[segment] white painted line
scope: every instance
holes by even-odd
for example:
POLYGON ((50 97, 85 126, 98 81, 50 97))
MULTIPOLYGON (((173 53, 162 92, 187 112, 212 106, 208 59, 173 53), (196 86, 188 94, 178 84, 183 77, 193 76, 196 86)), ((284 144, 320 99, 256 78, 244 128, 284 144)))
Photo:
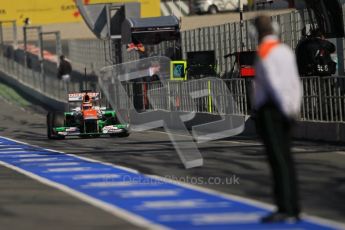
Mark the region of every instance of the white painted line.
POLYGON ((46 148, 43 148, 40 146, 35 145, 12 139, 7 137, 0 136, 1 137, 8 140, 18 143, 23 144, 29 146, 35 147, 40 149, 47 150, 53 152, 66 154, 64 155, 68 156, 72 156, 79 159, 91 162, 100 163, 104 165, 107 165, 116 168, 122 169, 129 172, 137 174, 139 174, 139 172, 137 170, 122 166, 115 165, 107 162, 103 162, 99 160, 84 157, 73 154, 66 153, 62 151, 55 150, 46 148))
MULTIPOLYGON (((261 146, 263 145, 259 142, 253 142, 255 141, 248 142, 250 141, 243 142, 231 140, 216 140, 216 142, 222 142, 238 144, 245 145, 254 145, 261 146)), ((167 135, 168 135, 168 133, 164 131, 150 130, 145 131, 144 132, 161 133, 167 135)), ((182 134, 174 133, 174 135, 179 136, 188 137, 190 136, 182 134)))
POLYGON ((2 154, 6 155, 4 154, 13 154, 24 153, 28 153, 28 151, 18 151, 14 150, 8 151, 1 151, 0 149, 0 153, 2 156, 2 154))
POLYGON ((59 159, 55 157, 53 158, 40 158, 26 159, 22 159, 17 162, 41 162, 52 161, 57 160, 59 159))
MULTIPOLYGON (((216 140, 216 142, 221 142, 237 144, 251 146, 257 146, 259 147, 264 145, 258 140, 259 141, 252 141, 246 140, 245 142, 230 140, 216 140)), ((144 132, 161 133, 167 135, 168 135, 165 131, 149 130, 148 131, 144 131, 144 132)), ((306 148, 294 147, 292 148, 296 151, 304 151, 308 150, 306 148)), ((331 151, 336 154, 345 155, 345 152, 335 151, 331 151)), ((181 136, 189 137, 188 135, 178 134, 174 133, 174 135, 181 136)))
MULTIPOLYGON (((0 160, 0 164, 4 166, 26 175, 31 178, 38 180, 42 183, 56 188, 95 206, 100 208, 114 215, 130 221, 135 225, 147 227, 150 229, 167 229, 166 227, 155 224, 139 216, 133 214, 127 211, 94 198, 74 190, 68 187, 51 181, 16 167, 6 163, 0 160)), ((248 198, 241 197, 236 195, 224 193, 219 191, 209 189, 204 187, 200 187, 195 185, 182 182, 177 183, 182 187, 189 188, 198 191, 244 203, 268 210, 272 211, 276 208, 273 205, 248 198)), ((33 145, 5 137, 2 138, 27 145, 54 152, 61 153, 92 162, 96 162, 116 168, 120 168, 129 172, 139 174, 137 170, 104 162, 90 158, 82 157, 77 155, 64 153, 65 152, 42 148, 39 146, 33 145)), ((345 224, 340 222, 310 215, 303 213, 300 215, 305 219, 321 225, 327 225, 337 229, 345 229, 345 224)), ((163 177, 152 175, 145 175, 163 182, 171 181, 172 183, 176 183, 176 181, 163 177)), ((154 132, 161 132, 159 131, 151 131, 154 132)))
POLYGON ((302 218, 309 221, 313 223, 317 223, 321 225, 325 225, 330 226, 336 229, 340 230, 344 230, 345 228, 345 224, 343 223, 328 219, 322 218, 323 217, 318 217, 306 214, 307 213, 302 213, 301 218, 302 218))
POLYGON ((121 218, 129 222, 134 225, 145 228, 150 229, 159 230, 157 229, 164 230, 168 228, 151 222, 141 217, 131 213, 127 211, 116 206, 114 206, 100 200, 94 198, 85 194, 72 189, 66 186, 49 180, 45 178, 41 177, 12 165, 8 164, 4 162, 0 161, 0 165, 4 166, 27 176, 44 184, 55 188, 66 193, 71 195, 83 201, 101 209, 113 215, 121 218))
POLYGON ((265 203, 248 198, 241 197, 236 195, 229 194, 207 188, 194 185, 183 182, 177 181, 164 177, 162 177, 154 175, 145 175, 147 176, 161 181, 165 183, 169 183, 178 184, 182 187, 209 194, 224 198, 241 202, 255 206, 261 208, 272 211, 274 210, 274 206, 270 204, 265 203))
POLYGON ((170 210, 179 209, 192 209, 213 208, 219 208, 232 206, 230 201, 210 202, 208 202, 202 199, 187 199, 185 200, 163 200, 145 201, 139 206, 135 208, 138 210, 162 210, 166 209, 170 210))
POLYGON ((0 148, 0 152, 4 150, 23 150, 23 148, 19 148, 9 147, 7 148, 0 148))
POLYGON ((110 179, 119 178, 120 176, 116 174, 81 174, 83 175, 72 176, 72 179, 75 180, 81 180, 98 179, 110 179))
MULTIPOLYGON (((324 154, 323 150, 312 149, 314 148, 312 147, 318 147, 316 146, 307 146, 305 147, 293 147, 292 151, 295 152, 301 152, 303 155, 303 152, 308 152, 315 151, 315 154, 324 154), (321 153, 319 152, 320 150, 321 152, 321 153)), ((345 152, 344 151, 340 151, 332 150, 330 149, 329 153, 337 154, 341 155, 345 155, 345 152)))
POLYGON ((50 163, 40 164, 39 166, 49 167, 58 166, 75 166, 81 164, 77 162, 60 162, 62 163, 58 162, 60 163, 50 163))
POLYGON ((12 154, 10 155, 9 156, 9 157, 14 158, 29 158, 33 157, 31 158, 37 157, 41 157, 44 155, 36 154, 24 154, 16 155, 12 154))
POLYGON ((118 182, 98 182, 86 183, 88 184, 81 186, 84 188, 102 188, 119 187, 127 187, 134 186, 138 185, 138 184, 130 182, 122 181, 118 182))
POLYGON ((229 213, 203 213, 199 214, 181 215, 162 215, 158 217, 162 221, 167 222, 176 221, 174 222, 182 221, 186 221, 190 220, 192 221, 194 225, 201 226, 206 226, 210 224, 227 224, 256 223, 259 221, 263 214, 262 212, 252 212, 248 213, 238 212, 236 213, 233 212, 229 213))
POLYGON ((341 152, 337 151, 338 152, 334 152, 341 155, 345 155, 345 152, 341 152))
POLYGON ((46 172, 50 173, 51 172, 81 172, 93 170, 93 168, 89 167, 68 167, 64 168, 51 168, 45 171, 46 172))
POLYGON ((161 190, 142 190, 138 191, 134 190, 132 191, 130 190, 118 192, 119 195, 124 198, 128 198, 151 197, 159 197, 174 196, 178 196, 180 193, 180 191, 175 189, 176 190, 169 189, 171 190, 165 190, 159 189, 161 190))
MULTIPOLYGON (((242 202, 254 206, 268 210, 273 211, 275 210, 275 206, 270 204, 248 198, 243 197, 231 194, 229 194, 203 187, 200 187, 192 184, 188 184, 184 182, 176 181, 168 178, 164 178, 159 176, 153 175, 145 175, 154 178, 163 182, 166 182, 177 183, 182 187, 183 187, 210 194, 240 202, 242 202)), ((307 220, 312 220, 313 223, 316 223, 322 225, 327 225, 337 229, 345 229, 345 224, 337 221, 327 219, 320 217, 310 215, 305 213, 301 213, 301 217, 307 220)))

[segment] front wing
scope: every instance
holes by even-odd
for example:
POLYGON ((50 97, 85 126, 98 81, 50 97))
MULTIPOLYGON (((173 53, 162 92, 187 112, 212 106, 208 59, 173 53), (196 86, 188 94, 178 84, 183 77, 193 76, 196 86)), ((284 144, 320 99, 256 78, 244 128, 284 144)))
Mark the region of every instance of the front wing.
POLYGON ((89 136, 96 135, 94 136, 105 135, 114 135, 122 133, 127 133, 128 131, 128 125, 108 125, 110 126, 106 126, 100 129, 99 132, 81 132, 81 130, 77 127, 57 127, 53 128, 53 129, 57 135, 62 136, 89 136))

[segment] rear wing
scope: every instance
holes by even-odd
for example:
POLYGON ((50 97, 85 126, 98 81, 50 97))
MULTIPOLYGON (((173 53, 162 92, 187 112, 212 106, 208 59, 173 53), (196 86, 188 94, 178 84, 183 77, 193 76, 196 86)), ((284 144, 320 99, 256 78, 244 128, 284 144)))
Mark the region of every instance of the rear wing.
POLYGON ((68 96, 68 102, 81 102, 83 101, 83 97, 87 94, 91 99, 93 101, 99 101, 101 96, 99 92, 79 92, 77 93, 69 93, 68 96))

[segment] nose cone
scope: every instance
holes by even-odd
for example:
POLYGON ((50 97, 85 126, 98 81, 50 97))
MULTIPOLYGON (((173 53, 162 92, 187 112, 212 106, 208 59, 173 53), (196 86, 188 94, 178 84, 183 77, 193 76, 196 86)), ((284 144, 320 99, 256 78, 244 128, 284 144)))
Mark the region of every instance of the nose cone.
POLYGON ((84 120, 97 119, 98 117, 97 111, 94 109, 87 109, 83 111, 83 116, 84 120))

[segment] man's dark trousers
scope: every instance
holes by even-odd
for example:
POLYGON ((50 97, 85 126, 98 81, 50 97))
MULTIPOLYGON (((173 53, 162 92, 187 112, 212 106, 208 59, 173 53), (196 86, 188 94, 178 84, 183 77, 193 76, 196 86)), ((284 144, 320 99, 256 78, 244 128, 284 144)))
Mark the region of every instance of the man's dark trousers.
POLYGON ((269 164, 270 165, 274 184, 273 187, 275 202, 278 208, 277 212, 285 213, 292 216, 298 216, 300 210, 299 203, 296 174, 293 159, 291 153, 291 138, 290 134, 291 126, 291 121, 272 103, 268 103, 260 108, 257 114, 257 128, 259 133, 262 138, 266 148, 266 152, 269 164))

